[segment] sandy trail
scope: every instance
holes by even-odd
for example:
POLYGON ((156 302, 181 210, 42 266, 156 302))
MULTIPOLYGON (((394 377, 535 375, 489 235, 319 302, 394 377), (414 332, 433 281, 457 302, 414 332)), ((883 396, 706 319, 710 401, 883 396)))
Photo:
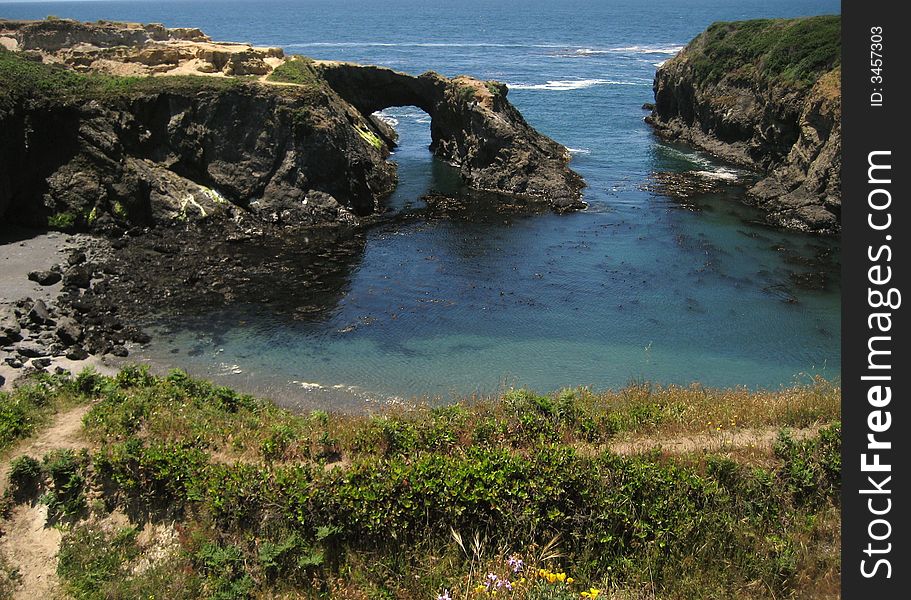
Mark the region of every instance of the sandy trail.
MULTIPOLYGON (((619 454, 628 455, 641 453, 658 448, 672 454, 682 454, 703 451, 716 452, 737 449, 771 450, 782 428, 778 427, 736 429, 725 431, 697 433, 675 436, 648 435, 625 438, 610 442, 606 447, 619 454)), ((806 439, 819 433, 819 427, 789 429, 792 438, 796 440, 806 439)))
MULTIPOLYGON (((60 529, 47 526, 47 507, 39 503, 31 504, 26 503, 14 505, 7 520, 0 522, 0 555, 4 556, 12 568, 17 569, 21 577, 20 584, 13 592, 13 599, 31 600, 35 598, 48 599, 61 597, 59 581, 56 574, 57 555, 62 536, 60 529)), ((50 427, 19 443, 7 455, 8 459, 28 455, 39 459, 51 450, 67 448, 77 450, 90 447, 82 436, 82 419, 91 406, 79 406, 56 415, 50 427)), ((0 489, 7 490, 10 460, 4 460, 0 468, 0 489)))

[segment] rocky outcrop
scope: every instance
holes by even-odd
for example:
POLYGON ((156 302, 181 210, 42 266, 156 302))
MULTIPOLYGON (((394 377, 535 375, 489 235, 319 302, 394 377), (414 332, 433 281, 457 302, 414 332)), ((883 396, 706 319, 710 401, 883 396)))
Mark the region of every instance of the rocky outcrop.
POLYGON ((391 106, 414 105, 427 112, 431 118, 431 149, 436 155, 459 168, 462 178, 474 189, 503 194, 520 199, 545 202, 558 211, 585 207, 581 199, 582 178, 567 166, 570 156, 566 148, 533 129, 507 99, 508 88, 503 84, 466 77, 447 78, 431 71, 416 77, 385 68, 333 62, 318 62, 315 68, 336 92, 366 115, 391 106))
POLYGON ((388 106, 415 105, 430 113, 434 153, 457 166, 469 187, 546 204, 559 211, 581 207, 582 179, 568 167, 567 149, 532 129, 506 98, 506 86, 465 77, 450 79, 431 73, 416 77, 376 67, 285 58, 281 50, 212 42, 197 30, 171 30, 160 26, 51 20, 42 22, 0 21, 0 40, 9 51, 0 48, 1 74, 10 79, 0 98, 0 217, 28 224, 120 230, 133 226, 198 221, 216 217, 251 228, 258 222, 300 225, 353 222, 379 210, 396 183, 395 165, 387 160, 396 134, 371 113, 388 106), (124 79, 124 73, 162 76, 124 79), (103 71, 105 76, 84 76, 81 71, 103 71), (169 77, 189 73, 196 77, 169 77))
POLYGON ((174 90, 72 105, 18 107, 2 118, 4 142, 0 148, 0 159, 10 172, 7 213, 21 223, 98 228, 197 221, 218 216, 305 225, 352 220, 377 210, 379 201, 395 187, 395 168, 385 160, 388 152, 371 144, 357 133, 357 127, 369 127, 365 119, 327 90, 315 97, 290 91, 280 94, 257 84, 239 84, 227 89, 174 90))
POLYGON ((817 17, 806 19, 753 21, 715 24, 691 42, 685 49, 658 69, 654 84, 655 108, 647 119, 663 137, 690 143, 721 158, 764 174, 761 180, 748 190, 748 198, 766 211, 768 220, 774 225, 821 233, 834 233, 840 230, 841 113, 838 44, 839 17, 817 17))

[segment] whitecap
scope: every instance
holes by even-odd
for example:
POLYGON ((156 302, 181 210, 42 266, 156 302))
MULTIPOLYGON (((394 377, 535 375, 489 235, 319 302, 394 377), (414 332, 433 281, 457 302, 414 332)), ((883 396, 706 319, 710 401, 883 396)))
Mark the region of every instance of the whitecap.
POLYGON ((631 46, 611 48, 606 52, 615 53, 651 54, 675 54, 683 50, 684 45, 635 45, 631 46))
POLYGON ((729 181, 734 181, 738 179, 737 173, 729 169, 720 167, 714 170, 704 170, 694 171, 695 174, 705 178, 710 179, 729 181))
POLYGON ((290 383, 292 383, 299 386, 304 389, 309 390, 323 389, 325 387, 320 384, 313 382, 309 382, 294 380, 290 383))
POLYGON ((586 148, 575 148, 567 147, 567 150, 572 154, 586 154, 586 155, 591 153, 591 150, 586 148))
POLYGON ((399 120, 395 117, 390 114, 385 110, 373 112, 373 115, 388 125, 394 128, 398 126, 399 120))
POLYGON ((508 88, 514 90, 539 90, 562 91, 569 91, 583 89, 603 85, 628 85, 637 86, 650 85, 649 83, 630 81, 599 79, 579 79, 577 80, 549 80, 545 83, 538 84, 516 83, 507 83, 508 88))

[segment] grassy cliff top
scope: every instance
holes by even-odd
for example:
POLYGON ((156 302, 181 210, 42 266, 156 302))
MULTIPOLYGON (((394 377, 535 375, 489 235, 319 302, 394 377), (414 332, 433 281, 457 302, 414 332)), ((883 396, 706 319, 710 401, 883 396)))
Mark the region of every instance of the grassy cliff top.
POLYGON ((15 102, 24 101, 37 103, 48 102, 63 102, 79 100, 102 100, 156 92, 182 92, 217 91, 232 88, 243 82, 243 78, 195 76, 175 76, 159 77, 137 76, 118 76, 100 73, 80 73, 62 66, 42 63, 16 52, 0 49, 0 110, 10 108, 15 102))
MULTIPOLYGON (((165 75, 161 76, 121 76, 98 72, 82 73, 60 65, 43 63, 24 54, 0 48, 0 111, 8 110, 18 103, 34 104, 79 102, 93 100, 108 101, 156 93, 191 94, 202 92, 216 92, 234 89, 245 84, 255 84, 259 79, 255 76, 165 75)), ((322 83, 309 66, 309 59, 295 57, 279 67, 267 80, 296 86, 268 86, 276 93, 287 95, 305 95, 321 87, 322 83)))
POLYGON ((757 74, 775 82, 805 87, 812 84, 822 75, 840 65, 841 31, 841 18, 838 14, 790 19, 766 19, 715 23, 690 43, 683 54, 701 79, 711 82, 717 82, 729 74, 757 74))

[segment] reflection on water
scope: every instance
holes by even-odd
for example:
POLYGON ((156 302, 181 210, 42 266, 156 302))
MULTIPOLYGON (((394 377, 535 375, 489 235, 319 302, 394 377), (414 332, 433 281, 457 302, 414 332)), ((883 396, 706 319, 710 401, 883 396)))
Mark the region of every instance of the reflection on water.
MULTIPOLYGON (((507 385, 527 385, 542 390, 579 385, 614 388, 635 379, 715 385, 776 386, 792 382, 800 373, 819 372, 833 378, 839 367, 837 246, 830 240, 771 229, 759 224, 757 211, 741 203, 737 185, 689 198, 686 205, 631 184, 617 193, 589 190, 590 210, 572 215, 504 213, 481 209, 470 202, 455 214, 440 215, 427 209, 419 198, 430 190, 458 191, 453 169, 429 157, 429 135, 417 112, 398 116, 402 141, 395 155, 403 184, 389 201, 389 213, 366 232, 342 235, 334 231, 311 237, 233 248, 235 259, 252 267, 239 281, 226 282, 232 301, 194 316, 191 307, 157 318, 158 336, 142 357, 161 365, 187 365, 193 372, 273 398, 300 409, 324 406, 355 410, 378 403, 424 397, 446 400, 475 393, 492 393, 507 385)), ((648 165, 659 172, 725 169, 703 156, 656 143, 648 165)), ((575 164, 585 174, 584 159, 575 164)))

